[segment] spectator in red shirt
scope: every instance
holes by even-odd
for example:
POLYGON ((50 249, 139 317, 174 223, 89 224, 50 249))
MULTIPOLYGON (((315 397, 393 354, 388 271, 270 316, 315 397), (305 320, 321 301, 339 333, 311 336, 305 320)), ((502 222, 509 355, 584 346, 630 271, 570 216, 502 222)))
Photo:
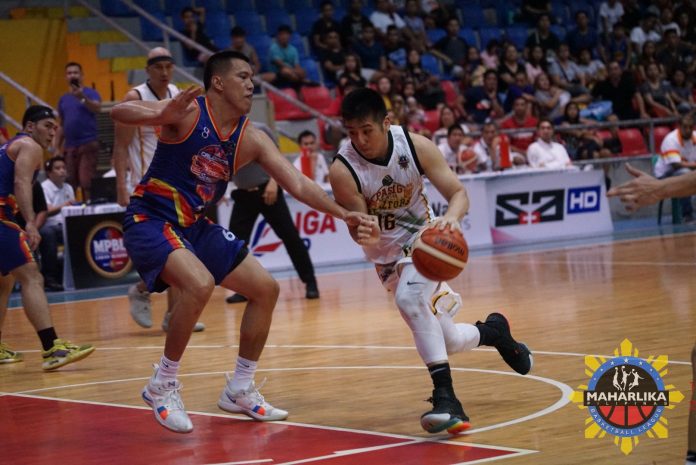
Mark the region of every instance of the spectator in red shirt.
MULTIPOLYGON (((519 153, 522 157, 526 157, 527 148, 534 140, 536 127, 538 122, 536 117, 532 116, 529 110, 529 103, 523 97, 519 97, 514 100, 512 114, 501 122, 501 129, 515 129, 530 128, 530 132, 520 132, 509 134, 510 141, 510 145, 514 152, 519 153)), ((517 164, 521 164, 523 160, 517 161, 521 157, 514 156, 513 161, 517 164)))

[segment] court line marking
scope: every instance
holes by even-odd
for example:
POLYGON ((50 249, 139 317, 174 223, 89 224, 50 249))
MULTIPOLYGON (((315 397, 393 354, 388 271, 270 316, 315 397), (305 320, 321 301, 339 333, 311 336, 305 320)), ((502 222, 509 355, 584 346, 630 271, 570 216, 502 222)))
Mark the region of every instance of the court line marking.
POLYGON ((242 465, 251 464, 264 463, 273 462, 273 459, 258 459, 260 460, 243 461, 227 462, 221 463, 205 464, 208 465, 242 465))
MULTIPOLYGON (((415 346, 391 346, 369 345, 304 345, 282 344, 266 344, 264 348, 289 349, 332 349, 353 350, 357 349, 374 350, 416 350, 415 346)), ((569 352, 547 351, 534 350, 532 354, 539 355, 581 357, 589 356, 610 359, 615 357, 614 355, 588 354, 569 352)), ((98 351, 137 350, 163 350, 163 345, 159 346, 140 346, 128 347, 124 346, 108 347, 98 347, 98 351)), ((235 344, 219 344, 217 345, 189 345, 186 349, 219 349, 238 348, 239 346, 235 344)), ((668 364, 691 366, 691 362, 668 359, 668 364)), ((478 352, 498 352, 493 348, 485 348, 479 347, 471 350, 478 352)), ((34 349, 26 349, 28 350, 17 349, 18 352, 25 353, 38 353, 42 350, 34 349)))
MULTIPOLYGON (((537 450, 527 449, 450 440, 444 438, 463 437, 467 435, 452 435, 437 437, 419 437, 392 433, 388 433, 350 428, 310 424, 289 421, 273 422, 280 425, 288 425, 307 428, 350 433, 392 438, 418 443, 438 443, 466 447, 475 447, 483 449, 500 450, 514 453, 500 458, 514 457, 520 455, 525 455, 540 452, 537 450)), ((34 399, 102 406, 134 409, 148 411, 152 411, 150 407, 125 404, 62 398, 29 394, 19 392, 17 393, 6 393, 9 397, 14 396, 34 399)), ((255 421, 243 415, 225 414, 187 410, 188 414, 246 421, 255 421)), ((480 462, 466 462, 467 465, 480 462)), ((423 367, 413 367, 419 369, 423 367)))
MULTIPOLYGON (((637 261, 614 261, 586 260, 578 259, 576 260, 534 260, 534 264, 575 264, 623 266, 671 266, 680 267, 680 266, 696 268, 696 263, 692 262, 659 262, 637 261)), ((495 263, 506 264, 530 264, 530 262, 521 258, 518 260, 509 260, 505 259, 499 260, 495 260, 495 257, 491 257, 495 263)))
MULTIPOLYGON (((549 378, 533 375, 522 375, 510 372, 495 370, 453 367, 451 371, 464 372, 471 372, 502 375, 534 380, 551 385, 561 391, 561 398, 551 405, 536 412, 510 420, 467 431, 466 434, 488 431, 529 421, 551 413, 562 408, 569 403, 573 389, 565 383, 549 378)), ((372 369, 387 370, 421 370, 423 366, 339 366, 317 367, 268 368, 256 370, 260 372, 320 371, 325 370, 368 370, 372 369)), ((16 394, 26 394, 99 385, 148 380, 148 377, 143 377, 90 382, 20 391, 16 394)), ((226 371, 218 372, 209 372, 179 374, 180 378, 188 377, 220 375, 226 371)))

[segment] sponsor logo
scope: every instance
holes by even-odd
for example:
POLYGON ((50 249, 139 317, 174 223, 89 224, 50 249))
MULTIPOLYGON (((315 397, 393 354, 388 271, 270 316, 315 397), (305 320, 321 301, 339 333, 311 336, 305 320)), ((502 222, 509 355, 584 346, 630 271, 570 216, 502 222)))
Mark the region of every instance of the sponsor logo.
MULTIPOLYGON (((335 220, 332 216, 312 210, 302 212, 296 212, 294 220, 294 224, 303 240, 307 249, 311 249, 311 237, 305 236, 311 236, 336 233, 337 231, 335 220)), ((282 241, 278 240, 275 236, 268 236, 272 229, 264 218, 257 225, 252 233, 249 248, 252 253, 258 257, 274 252, 282 245, 282 241), (273 237, 274 241, 269 237, 273 237)))
POLYGON ((495 227, 529 225, 540 223, 562 221, 566 215, 596 212, 600 211, 601 197, 601 186, 590 186, 576 188, 523 192, 497 195, 496 200, 495 227))
POLYGON ((131 271, 132 263, 125 248, 123 240, 123 232, 121 224, 113 221, 106 221, 97 224, 89 231, 85 243, 85 253, 88 263, 95 273, 102 277, 112 279, 117 279, 126 275, 131 271))
POLYGON ((590 413, 590 417, 586 420, 585 439, 600 439, 605 437, 607 433, 614 436, 614 442, 626 456, 630 454, 639 442, 637 437, 644 434, 651 438, 663 439, 668 437, 667 420, 662 416, 666 409, 673 409, 685 396, 672 385, 665 385, 663 378, 667 373, 668 356, 651 356, 646 360, 637 357, 638 351, 626 338, 614 352, 615 357, 609 359, 599 356, 585 356, 586 373, 591 376, 588 384, 579 386, 579 390, 572 393, 571 400, 590 413))
POLYGON ((389 185, 385 185, 383 180, 383 186, 367 200, 368 213, 373 214, 377 214, 381 211, 388 210, 394 210, 407 207, 410 204, 414 189, 414 185, 403 185, 392 181, 389 185))

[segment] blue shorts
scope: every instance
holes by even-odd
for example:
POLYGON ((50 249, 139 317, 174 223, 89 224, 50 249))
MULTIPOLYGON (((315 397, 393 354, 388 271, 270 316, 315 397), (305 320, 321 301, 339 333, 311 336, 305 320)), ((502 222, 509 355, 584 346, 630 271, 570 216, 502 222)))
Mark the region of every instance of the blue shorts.
POLYGON ((213 276, 217 285, 245 258, 248 253, 245 243, 229 231, 205 218, 201 219, 189 227, 184 228, 146 214, 135 214, 129 208, 124 219, 124 244, 134 265, 150 292, 161 292, 170 287, 159 278, 170 253, 176 249, 185 248, 191 251, 204 265, 213 276))
POLYGON ((36 261, 29 245, 25 231, 20 226, 13 222, 0 219, 0 255, 0 273, 3 277, 20 266, 36 261))

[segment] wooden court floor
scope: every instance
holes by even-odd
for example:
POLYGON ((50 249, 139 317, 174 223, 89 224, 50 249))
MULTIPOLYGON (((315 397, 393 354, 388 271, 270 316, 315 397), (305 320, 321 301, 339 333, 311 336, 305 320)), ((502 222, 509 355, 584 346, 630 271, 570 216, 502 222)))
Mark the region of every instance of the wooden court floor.
MULTIPOLYGON (((268 378, 262 391, 271 402, 291 412, 287 424, 278 426, 244 422, 217 409, 216 402, 224 383, 223 372, 233 369, 242 305, 224 304, 227 291, 217 288, 202 317, 208 330, 193 336, 182 363, 183 396, 187 410, 202 413, 193 417, 195 431, 187 437, 164 431, 146 410, 119 406, 142 407, 140 392, 161 352, 164 338, 158 327, 144 331, 129 319, 126 296, 51 306, 58 333, 77 342, 93 342, 98 350, 88 359, 51 374, 41 372, 36 337, 21 311, 9 311, 2 340, 25 352, 26 362, 0 367, 0 435, 0 463, 54 463, 53 449, 58 442, 80 448, 97 443, 103 455, 93 463, 147 463, 145 451, 165 447, 169 458, 159 463, 213 463, 440 464, 496 462, 512 464, 684 464, 691 383, 690 350, 696 338, 696 233, 596 245, 475 257, 451 285, 464 296, 465 306, 455 320, 473 322, 493 311, 502 311, 510 318, 516 338, 527 343, 536 355, 532 376, 516 376, 494 351, 484 348, 451 356, 455 388, 473 424, 470 434, 430 436, 419 428, 419 416, 429 408, 430 380, 413 347, 410 333, 371 269, 320 275, 321 300, 305 301, 302 284, 296 279, 281 280, 281 296, 256 381, 268 378), (624 457, 609 435, 601 439, 584 439, 586 412, 568 400, 568 393, 586 382, 584 354, 610 354, 627 337, 643 357, 667 355, 670 361, 665 381, 680 390, 687 398, 667 413, 669 438, 652 439, 642 435, 634 452, 624 457), (97 427, 94 417, 111 419, 111 426, 97 427), (42 401, 42 397, 80 402, 42 401), (31 438, 29 449, 19 438, 31 438), (200 453, 215 450, 217 456, 200 453)), ((164 311, 164 296, 154 296, 154 319, 158 324, 164 311)), ((77 452, 70 463, 92 460, 77 452)))

